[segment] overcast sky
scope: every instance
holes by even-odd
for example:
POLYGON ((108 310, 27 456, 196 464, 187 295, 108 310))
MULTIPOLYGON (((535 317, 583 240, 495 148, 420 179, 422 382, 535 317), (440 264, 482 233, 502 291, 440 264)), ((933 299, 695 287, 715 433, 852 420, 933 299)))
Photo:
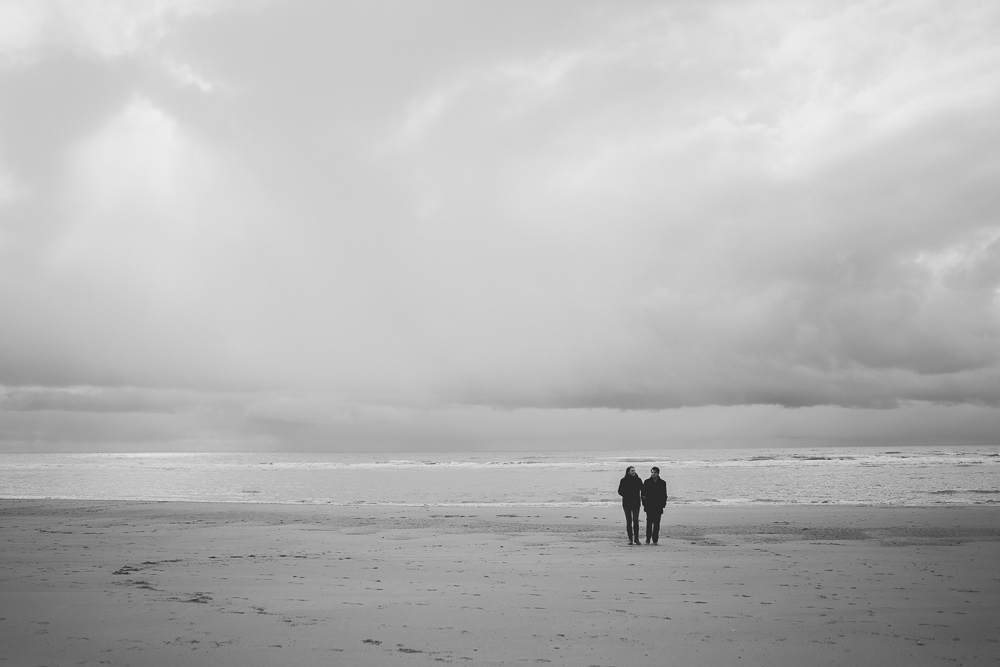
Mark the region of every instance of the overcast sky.
POLYGON ((328 0, 0 0, 0 451, 210 449, 351 450, 815 444, 997 443, 1000 414, 1000 3, 985 0, 574 2, 335 2, 328 0))

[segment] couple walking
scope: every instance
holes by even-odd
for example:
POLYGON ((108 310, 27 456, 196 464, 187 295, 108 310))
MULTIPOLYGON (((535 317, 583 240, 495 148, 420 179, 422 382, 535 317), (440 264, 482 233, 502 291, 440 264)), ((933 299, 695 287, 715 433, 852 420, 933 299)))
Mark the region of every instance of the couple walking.
POLYGON ((638 476, 633 466, 629 466, 620 482, 618 492, 621 497, 626 519, 626 526, 630 544, 640 545, 639 522, 639 510, 641 504, 646 514, 646 543, 658 544, 660 521, 668 496, 665 481, 659 478, 659 467, 651 467, 651 475, 645 482, 638 476))

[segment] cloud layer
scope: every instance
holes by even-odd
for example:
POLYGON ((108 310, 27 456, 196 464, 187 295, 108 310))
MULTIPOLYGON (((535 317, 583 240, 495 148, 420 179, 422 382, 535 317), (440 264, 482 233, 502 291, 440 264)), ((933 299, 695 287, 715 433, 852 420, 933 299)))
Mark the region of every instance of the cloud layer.
POLYGON ((36 411, 54 396, 100 414, 108 411, 78 397, 94 391, 122 405, 160 405, 163 392, 182 392, 199 416, 221 401, 241 438, 262 422, 311 424, 408 423, 418 411, 463 406, 571 411, 762 405, 882 408, 918 403, 1000 405, 1000 160, 1000 9, 987 2, 725 2, 399 5, 394 3, 30 2, 0 2, 0 321, 0 383, 17 397, 0 403, 7 412, 36 411))

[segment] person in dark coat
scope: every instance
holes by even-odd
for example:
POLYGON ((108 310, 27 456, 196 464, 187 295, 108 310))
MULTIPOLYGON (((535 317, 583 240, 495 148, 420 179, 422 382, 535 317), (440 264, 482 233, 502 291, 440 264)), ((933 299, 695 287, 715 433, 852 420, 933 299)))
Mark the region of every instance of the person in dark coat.
POLYGON ((634 467, 629 466, 624 477, 620 480, 618 492, 622 499, 622 504, 626 519, 626 527, 630 545, 640 545, 639 520, 643 482, 637 474, 634 467))
POLYGON ((643 482, 641 494, 642 498, 642 504, 646 514, 646 545, 652 540, 653 544, 658 544, 660 520, 668 498, 666 484, 659 476, 659 467, 653 467, 649 478, 643 482))

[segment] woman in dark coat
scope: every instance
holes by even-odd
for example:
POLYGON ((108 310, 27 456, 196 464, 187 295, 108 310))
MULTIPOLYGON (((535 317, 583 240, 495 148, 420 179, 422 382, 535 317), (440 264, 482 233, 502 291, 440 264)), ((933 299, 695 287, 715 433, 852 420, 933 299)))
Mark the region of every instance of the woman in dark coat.
POLYGON ((626 526, 630 544, 640 545, 639 520, 639 513, 642 501, 643 480, 637 475, 634 467, 629 466, 624 477, 620 481, 618 492, 622 499, 622 504, 626 519, 626 526))

